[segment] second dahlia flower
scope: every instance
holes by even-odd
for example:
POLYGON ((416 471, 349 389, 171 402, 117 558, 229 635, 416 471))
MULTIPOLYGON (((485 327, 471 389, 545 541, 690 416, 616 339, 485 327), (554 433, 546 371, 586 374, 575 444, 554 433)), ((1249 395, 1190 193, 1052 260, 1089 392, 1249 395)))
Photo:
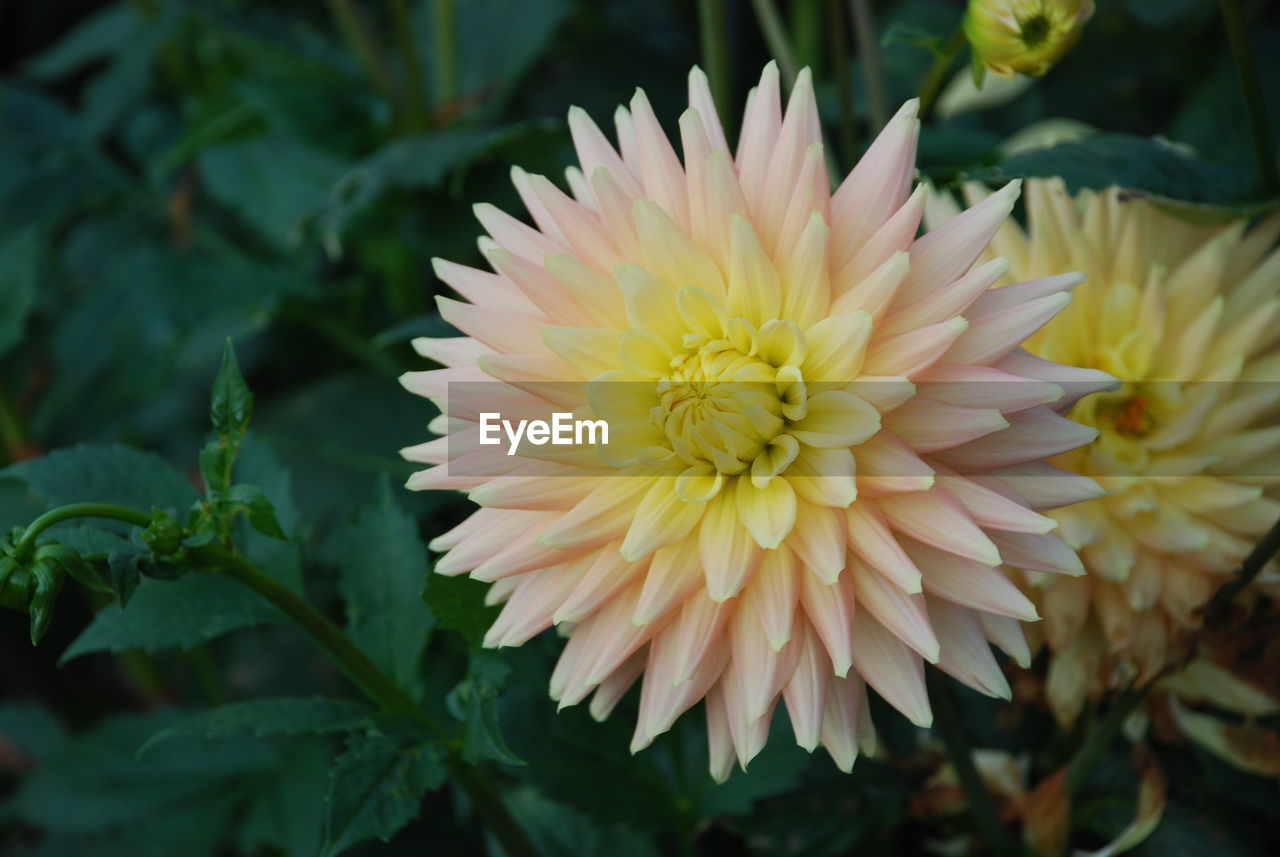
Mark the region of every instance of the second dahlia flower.
POLYGON ((701 71, 691 73, 677 156, 641 91, 616 116, 617 148, 581 110, 568 119, 582 167, 568 170, 568 195, 546 178, 513 172, 533 226, 483 204, 475 210, 490 237, 480 240, 492 273, 439 261, 436 272, 466 300, 440 299, 441 314, 465 335, 416 341, 418 351, 448 368, 407 374, 406 387, 439 403, 438 439, 404 450, 408 459, 434 465, 410 478, 411 489, 463 489, 482 508, 432 546, 445 552, 435 571, 491 582, 490 598, 505 605, 485 643, 516 646, 555 624, 569 636, 549 688, 563 706, 591 698, 591 713, 603 719, 636 681, 641 683, 634 749, 645 747, 683 712, 705 698, 713 776, 722 779, 762 749, 776 705, 783 700, 801 746, 824 745, 843 769, 872 741, 864 681, 918 725, 932 722, 923 674, 926 661, 991 696, 1010 693, 988 640, 1023 662, 1029 654, 1018 622, 1037 618, 1033 605, 999 570, 1003 561, 1070 575, 1082 568, 1040 510, 1096 496, 1097 485, 1043 463, 1096 435, 1053 410, 1070 384, 1077 394, 1108 382, 1101 373, 1068 369, 1029 355, 1019 344, 1066 305, 1078 275, 1056 275, 992 292, 1007 263, 974 264, 1018 197, 1016 183, 919 239, 925 189, 911 190, 918 125, 915 101, 904 106, 833 194, 809 75, 802 72, 783 112, 777 69, 770 65, 750 96, 736 152, 729 149, 701 71), (595 447, 487 446, 478 442, 482 413, 517 421, 559 412, 608 421, 610 442, 595 447))
MULTIPOLYGON (((1107 497, 1053 512, 1062 537, 1078 550, 1089 575, 1068 582, 1032 574, 1021 576, 1044 614, 1043 634, 1054 653, 1047 686, 1048 701, 1061 721, 1072 722, 1088 698, 1136 679, 1145 681, 1184 656, 1188 633, 1199 625, 1199 610, 1280 516, 1280 503, 1263 492, 1280 477, 1280 350, 1277 339, 1280 310, 1280 218, 1272 218, 1250 229, 1245 221, 1209 226, 1188 224, 1119 189, 1069 195, 1061 179, 1035 179, 1028 184, 1026 231, 1010 220, 997 234, 987 255, 1010 259, 1010 280, 1071 267, 1089 274, 1071 307, 1031 338, 1026 347, 1039 357, 1102 370, 1123 381, 1122 387, 1080 400, 1070 415, 1101 432, 1092 444, 1053 460, 1058 467, 1095 478, 1109 492, 1107 497)), ((930 223, 947 222, 946 200, 939 196, 930 211, 930 223)), ((982 200, 987 192, 975 184, 965 188, 970 202, 982 200)))

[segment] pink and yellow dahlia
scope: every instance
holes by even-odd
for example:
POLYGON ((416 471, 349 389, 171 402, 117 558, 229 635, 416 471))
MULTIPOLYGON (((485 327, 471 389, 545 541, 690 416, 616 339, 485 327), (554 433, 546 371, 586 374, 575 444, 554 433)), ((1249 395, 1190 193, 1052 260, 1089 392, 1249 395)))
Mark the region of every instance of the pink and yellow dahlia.
MULTIPOLYGON (((1209 226, 1190 224, 1118 189, 1069 195, 1059 178, 1028 182, 1026 230, 1011 221, 1000 228, 986 255, 1008 258, 1010 281, 1071 268, 1089 275, 1070 307, 1030 338, 1025 347, 1040 358, 1105 371, 1124 382, 1118 389, 1089 396, 1074 406, 1071 417, 1100 431, 1094 443, 1053 459, 1057 467, 1094 478, 1109 492, 1106 497, 1052 512, 1063 539, 1079 552, 1089 575, 1069 580, 1019 573, 1046 620, 1040 627, 1053 653, 1047 685, 1048 700, 1061 721, 1072 722, 1087 699, 1137 679, 1146 680, 1183 655, 1188 632, 1199 625, 1198 611, 1280 516, 1280 502, 1263 493, 1280 475, 1280 347, 1280 248, 1280 217, 1249 228, 1245 221, 1209 226)), ((939 197, 928 221, 942 224, 954 211, 939 197)), ((976 185, 965 188, 969 202, 980 204, 989 192, 976 185)))
POLYGON ((783 113, 777 70, 770 64, 750 96, 736 153, 729 149, 701 71, 691 73, 678 157, 641 91, 616 115, 617 149, 581 109, 568 116, 581 167, 568 169, 568 195, 544 177, 512 173, 533 226, 486 205, 476 207, 491 273, 438 261, 437 274, 466 300, 440 299, 441 314, 465 335, 416 341, 419 352, 448 368, 405 375, 406 387, 439 403, 438 439, 403 451, 408 459, 434 465, 410 478, 413 489, 462 489, 482 508, 435 542, 439 573, 491 581, 490 598, 506 605, 485 639, 489 646, 518 645, 555 624, 569 635, 549 688, 563 707, 592 696, 590 711, 603 719, 637 680, 641 683, 634 749, 644 747, 705 698, 713 776, 722 779, 762 749, 776 703, 782 698, 801 746, 824 745, 843 769, 873 740, 864 682, 920 726, 932 722, 923 669, 926 661, 985 693, 1006 697, 1010 690, 987 641, 1025 663, 1029 653, 1018 622, 1038 618, 1033 605, 999 569, 1003 562, 1070 575, 1083 569, 1040 510, 1097 496, 1097 485, 1044 463, 1097 435, 1054 411, 1067 383, 1095 390, 1110 381, 1101 373, 1056 366, 1019 349, 1024 339, 1065 307, 1080 276, 1063 273, 991 292, 1008 263, 973 264, 1011 210, 1020 188, 1015 183, 919 239, 925 189, 911 191, 918 124, 914 100, 901 109, 833 194, 809 75, 802 72, 783 113), (481 414, 532 420, 557 412, 608 421, 609 444, 570 448, 521 444, 513 451, 479 443, 481 414))

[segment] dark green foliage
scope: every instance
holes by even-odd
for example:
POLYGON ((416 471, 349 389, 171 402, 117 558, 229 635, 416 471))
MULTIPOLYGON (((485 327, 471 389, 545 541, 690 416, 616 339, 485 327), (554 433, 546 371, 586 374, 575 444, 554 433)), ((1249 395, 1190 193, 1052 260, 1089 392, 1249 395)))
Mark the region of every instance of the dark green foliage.
POLYGON ((344 753, 335 762, 330 772, 325 855, 336 855, 352 845, 373 838, 387 840, 417 814, 421 797, 426 791, 437 788, 444 782, 446 773, 439 749, 431 744, 403 745, 390 737, 377 732, 353 735, 344 753))
MULTIPOLYGON (((676 132, 689 67, 699 60, 697 5, 679 0, 90 0, 7 3, 0 24, 0 525, 8 548, 45 509, 84 501, 129 506, 150 519, 147 527, 87 518, 50 527, 26 557, 0 556, 0 855, 19 857, 314 857, 321 854, 510 857, 454 772, 473 765, 544 857, 835 857, 983 851, 964 812, 930 817, 917 803, 941 760, 922 732, 874 700, 883 758, 861 758, 851 775, 796 748, 781 708, 765 751, 719 786, 707 775, 704 713, 698 705, 644 751, 629 752, 639 695, 634 689, 605 723, 547 699, 547 680, 562 643, 551 632, 516 650, 486 651, 482 638, 501 608, 485 604, 486 584, 432 573, 428 544, 474 508, 459 494, 400 490, 416 468, 398 450, 425 440, 435 407, 401 389, 400 373, 435 367, 412 352, 412 338, 456 336, 433 300, 453 293, 431 275, 433 256, 482 267, 474 202, 522 211, 508 176, 513 163, 558 182, 573 158, 563 114, 577 103, 611 135, 611 111, 643 85, 667 131, 676 132), (245 558, 291 594, 305 598, 409 698, 382 712, 281 611, 199 556, 215 548, 245 558), (437 39, 443 7, 453 7, 451 75, 437 39), (359 25, 354 42, 334 12, 354 7, 359 25)), ((1215 222, 1274 211, 1278 199, 1258 186, 1250 135, 1215 3, 1186 0, 1101 0, 1082 40, 1045 78, 1006 105, 923 124, 918 166, 936 185, 1058 174, 1072 189, 1118 185, 1184 218, 1215 222), (1053 117, 1079 120, 1098 132, 1079 141, 1010 155, 1002 147, 1017 131, 1053 117)), ((1280 829, 1274 786, 1181 745, 1156 748, 1170 785, 1164 824, 1133 855, 1263 855, 1280 829)), ((863 65, 848 57, 851 105, 842 105, 828 46, 832 1, 776 3, 814 69, 822 121, 837 166, 846 171, 872 137, 863 65), (853 113, 848 152, 840 128, 843 106, 853 113)), ((957 0, 875 0, 889 106, 911 97, 961 18, 957 0)), ((1022 754, 1037 781, 1074 746, 1045 712, 958 693, 966 728, 979 746, 1022 754)), ((1132 820, 1137 775, 1119 751, 1089 781, 1076 810, 1074 850, 1099 848, 1132 820)), ((749 3, 726 1, 731 127, 767 55, 749 3)), ((1280 123, 1280 27, 1265 4, 1243 2, 1273 126, 1280 123)), ((946 76, 969 73, 963 52, 946 76)))
POLYGON ((383 479, 378 489, 378 498, 374 505, 361 510, 346 532, 339 557, 341 573, 338 585, 345 601, 349 636, 377 664, 415 695, 421 692, 420 662, 432 625, 431 612, 418 596, 420 582, 427 568, 427 556, 413 520, 398 508, 389 484, 383 479))

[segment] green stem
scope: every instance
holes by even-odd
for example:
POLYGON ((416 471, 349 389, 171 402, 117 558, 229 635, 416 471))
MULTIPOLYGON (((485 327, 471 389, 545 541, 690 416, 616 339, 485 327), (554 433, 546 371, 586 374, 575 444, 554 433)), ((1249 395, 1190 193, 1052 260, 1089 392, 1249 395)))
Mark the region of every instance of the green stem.
POLYGON ((792 48, 792 43, 776 6, 772 0, 752 0, 756 17, 769 50, 778 63, 782 78, 787 90, 791 89, 795 82, 798 73, 798 69, 792 48))
POLYGON ((112 519, 146 528, 151 522, 150 514, 133 509, 110 504, 90 503, 79 503, 62 506, 46 512, 35 519, 26 529, 14 549, 15 556, 22 558, 29 556, 34 548, 36 539, 42 532, 55 525, 75 518, 90 517, 112 519))
POLYGON ((238 553, 213 545, 207 545, 192 551, 198 559, 244 584, 272 603, 303 629, 368 698, 386 711, 413 717, 449 747, 450 756, 448 765, 455 782, 465 791, 486 826, 499 841, 508 857, 536 857, 537 852, 494 788, 479 771, 463 762, 456 754, 456 741, 413 702, 403 690, 360 651, 347 636, 302 598, 269 576, 256 565, 238 553))
POLYGON ((936 55, 919 91, 920 106, 919 115, 921 119, 929 118, 947 72, 966 41, 963 30, 959 26, 949 41, 936 55))
POLYGON ((407 0, 391 0, 392 24, 398 50, 401 56, 405 80, 406 108, 409 127, 414 131, 424 131, 428 124, 428 116, 426 99, 414 35, 408 10, 407 0))
POLYGON ((399 113, 399 104, 388 72, 380 52, 370 30, 351 0, 327 0, 328 5, 339 27, 373 86, 387 99, 395 113, 399 113))
POLYGON ((854 163, 856 155, 856 136, 851 83, 849 78, 848 49, 840 0, 827 0, 829 23, 828 30, 833 72, 836 84, 840 113, 840 131, 841 151, 843 162, 850 166, 854 163))
POLYGON ((1080 748, 1069 764, 1065 782, 1068 792, 1076 791, 1096 765, 1105 757, 1114 738, 1119 734, 1124 722, 1146 696, 1146 692, 1153 685, 1153 681, 1128 690, 1115 701, 1102 719, 1094 722, 1080 748))
MULTIPOLYGON (((206 545, 192 549, 192 557, 211 569, 222 572, 252 589, 278 608, 297 624, 332 658, 335 663, 370 699, 389 712, 404 714, 423 720, 418 709, 398 685, 389 678, 352 643, 350 639, 302 598, 265 573, 256 565, 240 554, 216 545, 206 545)), ((447 734, 433 723, 424 720, 438 737, 447 738, 447 734)))
POLYGON ((1013 855, 1018 853, 1018 848, 1009 831, 1001 822, 992 798, 973 762, 973 750, 964 728, 948 677, 935 669, 927 669, 929 697, 934 711, 934 725, 965 794, 968 806, 979 834, 996 855, 1013 855))
POLYGON ((1259 174, 1264 192, 1270 194, 1280 191, 1280 177, 1277 172, 1275 143, 1272 139, 1262 87, 1259 79, 1246 28, 1237 0, 1220 0, 1220 6, 1247 111, 1259 174))
POLYGON ((457 70, 455 10, 453 0, 432 0, 434 63, 436 98, 437 108, 443 108, 457 97, 457 70))
POLYGON ((822 75, 822 31, 825 25, 821 8, 823 0, 793 0, 790 4, 790 25, 797 64, 800 68, 809 67, 817 78, 822 75))
POLYGON ((867 92, 872 134, 876 134, 888 121, 888 102, 874 15, 869 0, 850 0, 853 29, 867 92))
POLYGON ((701 50, 703 66, 708 78, 713 99, 720 115, 724 117, 729 116, 729 77, 726 22, 724 0, 699 0, 698 5, 701 50))

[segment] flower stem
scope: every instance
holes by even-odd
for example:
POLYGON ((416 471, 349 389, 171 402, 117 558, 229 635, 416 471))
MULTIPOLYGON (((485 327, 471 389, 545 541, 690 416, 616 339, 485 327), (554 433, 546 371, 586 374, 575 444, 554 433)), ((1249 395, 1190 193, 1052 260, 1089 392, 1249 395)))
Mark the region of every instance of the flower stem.
POLYGON ((850 0, 849 4, 852 12, 852 25, 867 91, 872 137, 888 122, 888 103, 873 10, 869 0, 850 0))
MULTIPOLYGON (((271 577, 242 555, 217 545, 206 545, 192 549, 193 558, 209 569, 222 572, 252 589, 278 608, 297 624, 327 653, 338 667, 374 702, 389 712, 416 716, 417 708, 399 686, 374 665, 341 631, 303 599, 271 577)), ((429 727, 440 737, 448 737, 442 729, 428 722, 429 727)))
POLYGON ((829 34, 829 47, 832 57, 832 69, 835 80, 840 110, 840 138, 842 159, 845 165, 852 166, 856 155, 856 137, 852 90, 849 77, 848 54, 841 0, 828 0, 829 34))
POLYGON ((1202 612, 1208 624, 1218 614, 1259 575, 1268 562, 1280 551, 1280 521, 1279 519, 1245 558, 1235 578, 1219 590, 1202 612))
POLYGON ((125 507, 110 504, 92 503, 78 503, 61 506, 48 511, 38 517, 28 526, 15 546, 14 552, 17 557, 21 558, 29 556, 35 545, 35 541, 42 532, 55 525, 75 518, 90 517, 116 520, 146 528, 151 522, 151 517, 148 513, 125 507))
POLYGON ((508 857, 536 857, 536 850, 488 780, 476 769, 458 758, 455 740, 413 702, 400 686, 385 674, 356 647, 347 636, 302 598, 272 578, 242 555, 215 545, 207 545, 192 551, 198 559, 244 584, 271 602, 304 630, 369 699, 388 712, 403 714, 422 724, 446 745, 449 751, 448 767, 455 783, 465 791, 486 826, 499 841, 508 857))
POLYGON ((372 34, 351 0, 327 0, 328 5, 339 27, 373 86, 385 97, 392 107, 394 113, 399 114, 399 104, 388 72, 372 34))
POLYGON ((936 53, 934 60, 922 84, 918 94, 920 101, 919 115, 922 120, 928 118, 934 106, 946 74, 965 43, 963 28, 958 27, 950 39, 942 49, 936 53))
POLYGON ((993 800, 974 764, 972 747, 966 734, 948 677, 934 669, 927 669, 928 693, 934 712, 934 724, 965 795, 974 822, 979 834, 995 855, 1016 855, 1019 851, 1009 831, 1001 822, 993 800))
POLYGON ((703 67, 708 77, 713 100, 722 117, 729 113, 729 76, 725 9, 724 0, 698 0, 699 26, 703 67))
POLYGON ((407 4, 407 0, 392 0, 390 5, 394 35, 403 66, 406 101, 407 124, 412 131, 424 131, 428 124, 428 117, 426 100, 417 50, 407 4))
POLYGON ((1253 145, 1263 192, 1269 194, 1280 192, 1280 176, 1277 171, 1276 151, 1267 114, 1266 105, 1244 22, 1237 0, 1220 0, 1220 6, 1247 111, 1249 124, 1253 139, 1253 145))
POLYGON ((770 52, 777 61, 782 78, 787 90, 791 89, 795 82, 798 73, 798 69, 789 35, 773 0, 752 0, 756 17, 770 52))
MULTIPOLYGON (((345 634, 301 597, 281 584, 244 556, 230 549, 214 544, 190 548, 190 559, 208 571, 221 572, 247 586, 273 604, 305 631, 369 699, 385 711, 410 717, 421 724, 447 747, 449 755, 448 766, 455 782, 466 792, 486 825, 499 841, 508 857, 537 857, 537 852, 488 780, 476 769, 467 765, 458 755, 458 742, 417 706, 403 689, 372 662, 345 634)), ((142 527, 150 526, 152 516, 139 510, 109 504, 79 503, 58 507, 41 515, 27 527, 14 549, 17 558, 29 555, 40 533, 61 522, 82 517, 109 518, 142 527)))
POLYGON ((437 112, 447 112, 447 105, 457 97, 457 62, 455 32, 455 12, 453 0, 432 0, 434 64, 437 112))
POLYGON ((1069 764, 1066 776, 1066 787, 1069 793, 1077 790, 1095 766, 1103 759, 1115 737, 1122 727, 1124 722, 1145 697, 1148 689, 1154 684, 1154 680, 1128 690, 1118 698, 1104 716, 1093 724, 1080 748, 1069 764))

